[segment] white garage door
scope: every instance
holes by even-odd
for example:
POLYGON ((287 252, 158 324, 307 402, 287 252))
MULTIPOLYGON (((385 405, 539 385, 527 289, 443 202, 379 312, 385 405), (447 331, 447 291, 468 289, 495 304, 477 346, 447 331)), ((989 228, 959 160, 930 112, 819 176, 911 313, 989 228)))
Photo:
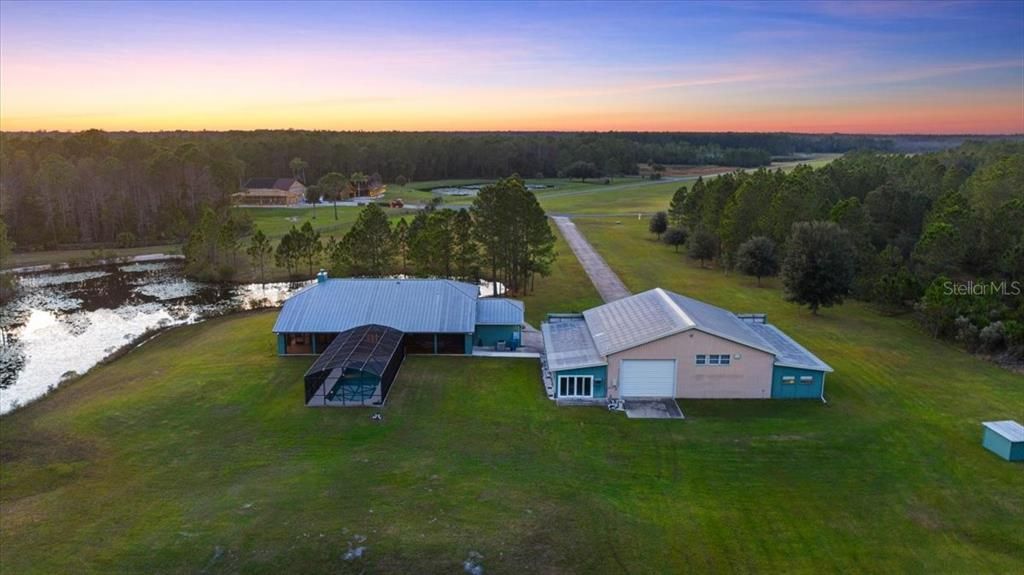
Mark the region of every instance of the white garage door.
POLYGON ((675 397, 675 377, 676 369, 674 360, 622 360, 619 376, 619 395, 624 398, 639 397, 675 397))

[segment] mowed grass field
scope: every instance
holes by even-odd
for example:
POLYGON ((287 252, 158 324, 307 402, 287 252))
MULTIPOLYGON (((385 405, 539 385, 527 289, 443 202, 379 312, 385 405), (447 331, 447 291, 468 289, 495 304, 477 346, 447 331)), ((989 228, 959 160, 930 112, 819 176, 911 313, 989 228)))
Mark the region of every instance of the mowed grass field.
POLYGON ((832 336, 808 336, 804 340, 841 370, 828 381, 829 406, 813 401, 683 401, 686 421, 639 421, 597 408, 557 408, 543 396, 535 361, 482 358, 408 357, 394 385, 382 424, 372 422, 364 409, 316 409, 303 407, 301 378, 310 358, 276 358, 271 330, 273 312, 229 317, 175 330, 20 411, 0 419, 0 571, 14 573, 94 572, 217 573, 459 572, 470 552, 480 553, 486 573, 561 572, 737 572, 1010 573, 1021 567, 1021 515, 1024 481, 1020 466, 1005 462, 979 447, 978 412, 1004 417, 1024 407, 1019 380, 951 349, 937 349, 907 329, 903 346, 870 360, 860 348, 873 320, 858 313, 840 321, 856 329, 850 358, 817 349, 832 336), (363 546, 363 557, 345 560, 346 550, 363 546))

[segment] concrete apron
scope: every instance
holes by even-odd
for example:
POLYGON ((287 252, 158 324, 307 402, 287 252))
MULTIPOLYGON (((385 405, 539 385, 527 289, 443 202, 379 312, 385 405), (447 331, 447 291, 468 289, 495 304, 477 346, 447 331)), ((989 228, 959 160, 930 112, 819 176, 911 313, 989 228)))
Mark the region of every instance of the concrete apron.
POLYGON ((624 400, 624 410, 628 418, 643 419, 684 419, 683 413, 674 399, 666 398, 664 399, 628 399, 624 400))

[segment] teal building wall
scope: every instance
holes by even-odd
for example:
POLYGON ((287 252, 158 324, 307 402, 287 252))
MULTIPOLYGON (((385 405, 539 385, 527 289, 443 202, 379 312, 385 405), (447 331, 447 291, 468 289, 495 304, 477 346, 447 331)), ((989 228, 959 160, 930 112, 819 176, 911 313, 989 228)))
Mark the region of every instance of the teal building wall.
POLYGON ((505 341, 506 343, 517 342, 517 346, 521 344, 521 326, 517 325, 476 325, 473 337, 473 345, 484 347, 494 347, 498 341, 505 341))
POLYGON ((983 439, 983 446, 1003 458, 1009 461, 1024 461, 1024 443, 1014 443, 991 429, 985 428, 983 439))
POLYGON ((778 366, 773 368, 771 398, 776 399, 820 399, 822 395, 824 382, 824 372, 778 366), (784 376, 792 376, 796 378, 796 384, 783 384, 782 381, 784 376), (808 384, 800 383, 801 376, 809 376, 813 377, 813 383, 808 384))
POLYGON ((607 397, 607 366, 596 366, 591 367, 553 372, 552 373, 552 380, 554 384, 554 388, 555 396, 558 397, 558 376, 563 375, 567 376, 574 375, 593 376, 594 380, 593 385, 593 398, 602 398, 607 397))

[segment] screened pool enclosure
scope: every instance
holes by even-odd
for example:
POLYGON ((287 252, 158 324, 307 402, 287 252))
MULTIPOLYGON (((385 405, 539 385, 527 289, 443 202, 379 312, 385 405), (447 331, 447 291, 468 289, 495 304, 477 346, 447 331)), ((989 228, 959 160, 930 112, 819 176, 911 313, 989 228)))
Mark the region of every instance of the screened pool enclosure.
POLYGON ((306 404, 310 406, 375 406, 382 405, 404 358, 404 332, 380 325, 372 324, 358 327, 339 333, 322 353, 304 376, 306 404))

